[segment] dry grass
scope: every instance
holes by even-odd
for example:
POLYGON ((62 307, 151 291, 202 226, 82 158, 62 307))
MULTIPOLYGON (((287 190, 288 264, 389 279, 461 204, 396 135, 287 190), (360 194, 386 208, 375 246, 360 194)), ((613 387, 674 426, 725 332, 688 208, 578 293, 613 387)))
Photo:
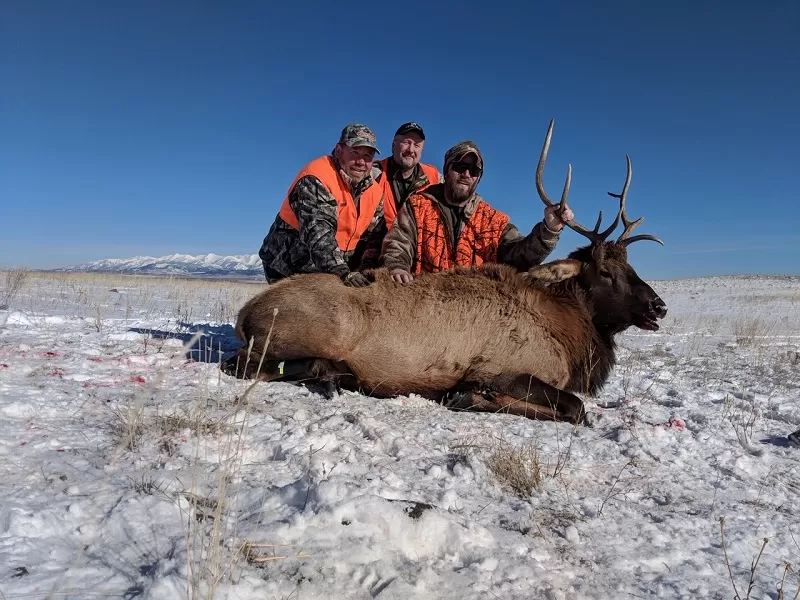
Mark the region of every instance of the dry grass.
MULTIPOLYGON (((68 273, 25 270, 22 283, 15 283, 13 288, 18 305, 25 308, 57 309, 65 305, 78 307, 74 316, 90 319, 95 330, 101 333, 110 314, 122 312, 127 319, 168 314, 173 315, 175 331, 192 323, 232 323, 242 305, 263 288, 263 282, 244 280, 233 281, 102 273, 68 273), (197 306, 202 306, 205 310, 195 312, 197 306)), ((5 292, 0 292, 1 301, 5 292)), ((18 274, 15 281, 21 281, 18 274)), ((13 289, 7 283, 7 290, 13 289)))
POLYGON ((740 399, 731 394, 726 394, 723 405, 723 418, 731 424, 741 446, 746 450, 750 450, 756 424, 762 412, 753 394, 749 394, 744 393, 740 399))
POLYGON ((5 274, 5 285, 3 290, 0 294, 0 309, 5 309, 9 308, 12 302, 26 284, 30 276, 30 271, 23 267, 9 269, 5 274))
POLYGON ((787 301, 792 304, 800 302, 800 292, 785 295, 777 294, 749 294, 742 296, 742 300, 748 304, 775 304, 776 302, 787 301))
POLYGON ((218 434, 230 430, 227 425, 219 421, 214 420, 209 412, 195 408, 190 408, 180 412, 176 411, 166 414, 158 414, 153 419, 153 429, 163 436, 173 436, 184 432, 197 436, 218 434))
MULTIPOLYGON (((208 474, 201 472, 200 444, 195 445, 194 466, 192 480, 180 495, 178 504, 182 512, 185 535, 187 582, 187 600, 214 598, 223 583, 235 581, 242 556, 238 549, 242 546, 237 532, 238 520, 238 490, 235 484, 241 477, 243 443, 249 423, 249 403, 245 403, 242 409, 237 411, 228 427, 215 429, 224 432, 218 448, 220 457, 216 464, 216 473, 210 493, 200 494, 201 480, 206 480, 208 474)), ((182 424, 179 419, 174 425, 182 424)), ((208 425, 209 421, 200 421, 208 425)))
POLYGON ((541 486, 546 471, 542 466, 539 450, 533 442, 525 441, 517 445, 494 433, 471 435, 451 443, 448 450, 467 461, 472 453, 476 453, 482 456, 488 471, 500 485, 522 498, 527 498, 541 486))
POLYGON ((128 477, 132 488, 137 494, 146 495, 153 495, 157 493, 164 493, 165 486, 163 482, 156 481, 152 476, 141 474, 139 478, 132 477, 128 477))
POLYGON ((290 553, 283 548, 293 548, 297 547, 296 545, 255 543, 256 542, 246 541, 241 545, 239 551, 248 563, 252 565, 260 565, 274 561, 292 558, 302 559, 303 558, 310 558, 311 554, 302 551, 293 553, 290 553), (281 551, 281 554, 276 553, 281 551))
POLYGON ((733 321, 731 325, 734 338, 739 346, 756 346, 767 343, 773 339, 776 333, 776 325, 760 318, 739 317, 733 321))
POLYGON ((497 480, 508 488, 521 498, 529 497, 542 484, 542 468, 538 450, 533 444, 527 443, 517 446, 501 440, 497 444, 487 460, 487 467, 497 480))
POLYGON ((143 406, 135 404, 131 406, 112 408, 112 418, 111 423, 112 435, 117 439, 118 445, 128 452, 135 452, 140 449, 142 438, 146 431, 143 418, 143 406))

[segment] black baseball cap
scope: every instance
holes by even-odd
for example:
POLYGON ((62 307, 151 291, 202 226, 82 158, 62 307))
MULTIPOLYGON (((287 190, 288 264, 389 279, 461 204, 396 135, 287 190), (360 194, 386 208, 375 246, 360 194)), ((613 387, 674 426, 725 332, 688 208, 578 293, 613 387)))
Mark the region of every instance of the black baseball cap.
POLYGON ((411 132, 415 132, 419 134, 422 139, 425 140, 425 136, 424 132, 422 128, 418 123, 414 122, 409 122, 400 126, 396 132, 394 136, 400 135, 411 132))

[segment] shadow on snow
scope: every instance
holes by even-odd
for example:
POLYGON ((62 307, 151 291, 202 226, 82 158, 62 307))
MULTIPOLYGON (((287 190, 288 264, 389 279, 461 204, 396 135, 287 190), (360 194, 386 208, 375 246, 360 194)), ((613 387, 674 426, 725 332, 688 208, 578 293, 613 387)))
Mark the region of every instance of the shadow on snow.
POLYGON ((236 338, 233 326, 229 325, 213 325, 198 323, 191 323, 179 322, 180 331, 168 331, 146 328, 131 327, 128 331, 149 336, 154 339, 176 339, 181 341, 185 346, 191 343, 185 354, 186 358, 195 362, 218 363, 225 360, 239 349, 243 344, 236 338))

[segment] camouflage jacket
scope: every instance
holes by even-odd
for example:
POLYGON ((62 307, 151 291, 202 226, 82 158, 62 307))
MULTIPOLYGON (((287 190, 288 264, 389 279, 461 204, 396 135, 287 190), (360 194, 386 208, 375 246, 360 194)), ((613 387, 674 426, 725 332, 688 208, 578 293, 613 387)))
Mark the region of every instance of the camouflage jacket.
MULTIPOLYGON (((336 199, 317 177, 308 175, 298 180, 289 197, 289 202, 299 221, 299 232, 277 215, 258 253, 264 267, 266 280, 271 281, 297 273, 332 273, 341 277, 364 266, 363 261, 367 261, 366 266, 375 266, 379 256, 382 239, 386 232, 386 226, 383 214, 383 200, 379 204, 372 221, 353 251, 344 251, 339 248, 336 239, 338 211, 336 199)), ((361 194, 373 183, 377 170, 373 169, 371 173, 352 190, 357 207, 361 194)))
MULTIPOLYGON (((520 270, 526 270, 543 262, 555 247, 560 237, 560 232, 554 232, 546 228, 544 222, 538 222, 527 236, 523 236, 513 224, 509 223, 502 232, 498 253, 498 262, 511 265, 520 270)), ((401 268, 410 272, 413 270, 417 244, 417 226, 415 214, 410 203, 405 203, 401 209, 393 226, 383 241, 381 255, 382 264, 389 269, 401 268)), ((425 193, 436 200, 439 204, 443 203, 444 183, 426 188, 425 193)), ((476 193, 466 203, 464 210, 464 217, 467 221, 474 212, 478 203, 482 198, 476 193)), ((449 210, 444 209, 440 211, 442 219, 446 221, 448 231, 454 232, 449 210)))

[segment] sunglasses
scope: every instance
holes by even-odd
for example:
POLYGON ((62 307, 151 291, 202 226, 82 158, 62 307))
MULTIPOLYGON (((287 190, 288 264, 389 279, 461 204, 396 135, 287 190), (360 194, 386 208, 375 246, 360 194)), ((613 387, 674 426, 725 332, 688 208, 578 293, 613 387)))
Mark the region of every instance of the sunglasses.
POLYGON ((450 165, 450 169, 451 169, 457 173, 462 174, 469 171, 472 177, 479 177, 482 173, 482 169, 479 167, 470 163, 464 162, 455 162, 450 165))

